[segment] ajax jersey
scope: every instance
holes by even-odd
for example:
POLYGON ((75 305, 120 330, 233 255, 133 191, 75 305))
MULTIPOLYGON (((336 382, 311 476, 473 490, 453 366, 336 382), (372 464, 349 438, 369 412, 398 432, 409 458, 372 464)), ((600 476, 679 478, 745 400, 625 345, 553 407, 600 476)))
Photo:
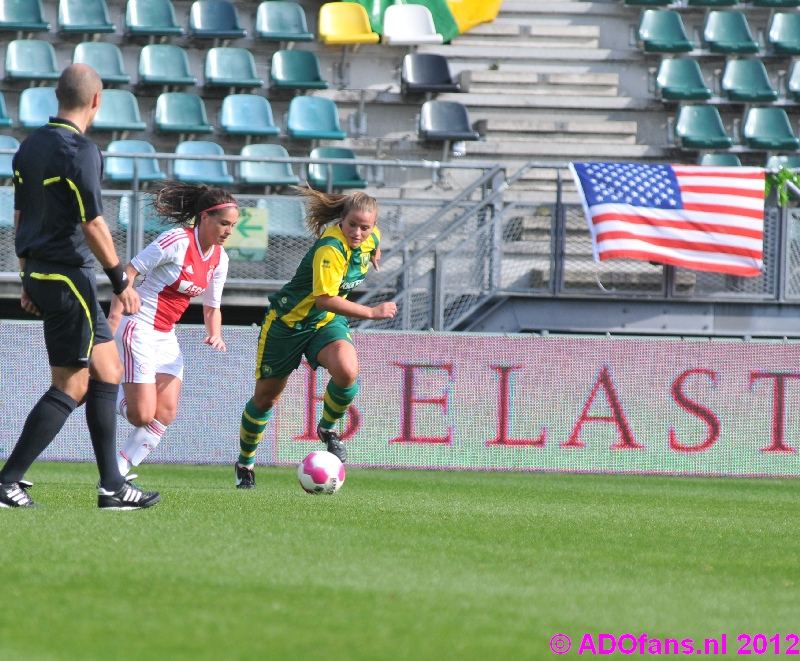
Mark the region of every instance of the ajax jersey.
POLYGON ((192 298, 203 294, 203 305, 216 308, 220 307, 222 291, 228 270, 228 258, 222 246, 214 245, 207 256, 202 255, 196 228, 177 228, 163 233, 130 261, 139 274, 147 274, 137 289, 141 299, 141 310, 129 317, 156 330, 164 332, 170 331, 188 306, 192 298))

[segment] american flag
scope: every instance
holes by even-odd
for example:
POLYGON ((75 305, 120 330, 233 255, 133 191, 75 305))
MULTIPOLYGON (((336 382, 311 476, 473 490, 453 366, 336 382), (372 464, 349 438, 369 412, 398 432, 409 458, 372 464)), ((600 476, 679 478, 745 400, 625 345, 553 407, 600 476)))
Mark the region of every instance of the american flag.
POLYGON ((765 175, 764 168, 598 163, 569 163, 581 197, 592 237, 596 261, 618 258, 638 259, 697 270, 744 276, 760 275, 763 262, 764 197, 765 175))

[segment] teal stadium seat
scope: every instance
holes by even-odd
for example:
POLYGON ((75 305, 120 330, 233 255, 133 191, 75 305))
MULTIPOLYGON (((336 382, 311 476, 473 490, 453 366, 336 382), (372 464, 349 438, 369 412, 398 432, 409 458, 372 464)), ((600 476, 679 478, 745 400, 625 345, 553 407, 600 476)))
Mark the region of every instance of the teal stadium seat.
MULTIPOLYGON (((201 160, 175 159, 174 164, 174 178, 179 181, 193 183, 204 183, 214 185, 227 185, 235 183, 233 177, 228 173, 227 164, 222 160, 201 160)), ((217 143, 209 141, 184 141, 177 145, 175 153, 181 155, 202 155, 221 156, 225 155, 223 148, 217 143)))
POLYGON ((237 9, 233 3, 226 0, 195 0, 190 7, 188 31, 190 36, 197 38, 224 39, 234 39, 246 37, 246 31, 240 25, 237 9))
POLYGON ((255 28, 256 35, 259 39, 278 42, 313 41, 315 36, 308 31, 306 15, 302 6, 295 2, 276 0, 267 0, 259 4, 256 15, 255 28))
POLYGON ((722 93, 728 100, 747 103, 766 102, 772 102, 778 100, 778 92, 773 88, 763 61, 759 59, 728 59, 723 72, 721 84, 722 93))
MULTIPOLYGON (((12 159, 14 154, 12 152, 7 154, 0 154, 0 178, 6 179, 10 179, 13 175, 12 159)), ((20 145, 19 140, 12 136, 6 135, 0 135, 0 149, 12 149, 16 151, 20 145)))
POLYGON ((794 134, 791 123, 785 110, 780 107, 751 107, 746 113, 742 135, 742 139, 745 145, 752 149, 775 150, 797 150, 800 146, 800 141, 794 134))
POLYGON ((5 77, 10 80, 38 81, 57 80, 61 74, 58 66, 54 47, 47 41, 31 39, 11 40, 6 47, 5 68, 5 77))
POLYGON ((780 55, 800 55, 800 13, 788 12, 777 12, 773 15, 767 37, 768 47, 774 53, 780 55))
POLYGON ((307 140, 323 139, 328 140, 342 140, 347 136, 341 129, 339 121, 338 109, 334 101, 323 97, 305 96, 296 96, 291 100, 287 115, 287 133, 292 139, 307 140))
POLYGON ((712 97, 712 90, 706 86, 700 66, 696 60, 687 58, 665 58, 660 62, 656 77, 655 86, 657 94, 663 99, 672 101, 707 100, 712 97))
POLYGON ((328 89, 328 82, 323 79, 319 59, 314 51, 296 50, 278 50, 272 55, 270 74, 270 87, 278 89, 328 89))
POLYGON ((795 8, 800 6, 800 0, 751 0, 751 5, 754 7, 781 8, 795 8))
POLYGON ((681 16, 678 12, 670 10, 645 9, 640 20, 638 31, 638 38, 645 52, 691 52, 694 48, 694 42, 688 38, 681 16))
POLYGON ((132 77, 125 72, 122 54, 118 45, 107 42, 83 42, 76 45, 73 54, 73 63, 81 63, 91 66, 100 76, 104 84, 129 84, 132 77))
POLYGON ((112 33, 116 31, 116 27, 110 20, 108 9, 105 0, 59 0, 58 13, 58 27, 60 32, 69 33, 80 33, 89 34, 112 33))
POLYGON ((19 100, 19 121, 22 128, 27 129, 36 129, 46 124, 51 116, 56 116, 58 112, 58 104, 55 92, 55 87, 33 87, 22 90, 19 100))
POLYGON ((111 131, 115 132, 128 131, 143 131, 147 129, 147 124, 141 119, 137 98, 129 90, 113 89, 107 89, 103 91, 102 102, 91 126, 91 131, 111 131))
POLYGON ((130 35, 141 35, 153 37, 180 37, 184 32, 183 26, 178 25, 174 8, 171 0, 128 0, 126 9, 125 26, 126 33, 130 35))
POLYGON ((44 15, 41 0, 0 0, 0 31, 19 32, 46 32, 50 30, 50 24, 44 20, 44 15))
POLYGON ((707 14, 703 34, 703 40, 707 48, 714 53, 736 54, 751 53, 757 53, 760 49, 758 42, 754 39, 749 27, 745 14, 740 11, 722 11, 712 10, 707 14))
POLYGON ((794 61, 787 80, 787 95, 793 102, 800 102, 800 61, 794 61))
POLYGON ((767 158, 766 167, 768 169, 777 169, 782 167, 790 169, 800 169, 800 155, 772 155, 767 158))
POLYGON ((291 162, 277 162, 269 159, 290 157, 286 148, 278 144, 265 144, 259 143, 244 146, 241 151, 241 156, 248 156, 266 160, 256 161, 239 161, 239 178, 243 184, 250 185, 273 186, 299 185, 299 178, 292 170, 291 162))
POLYGON ((172 44, 150 44, 142 47, 139 54, 138 67, 138 74, 139 84, 148 85, 173 86, 194 86, 198 81, 191 73, 188 55, 182 47, 172 44))
POLYGON ((251 94, 235 94, 226 96, 223 100, 220 112, 220 129, 222 133, 234 135, 259 136, 278 136, 281 130, 275 125, 271 106, 268 100, 264 97, 251 94))
MULTIPOLYGON (((158 215, 153 207, 154 197, 152 194, 145 193, 139 195, 138 204, 140 214, 144 222, 143 231, 150 236, 157 235, 169 229, 173 226, 164 220, 158 215)), ((122 229, 126 231, 130 225, 131 208, 133 203, 133 195, 124 195, 120 197, 117 221, 122 229)))
POLYGON ((739 4, 739 0, 686 0, 686 7, 731 7, 739 4))
POLYGON ((121 182, 131 182, 134 178, 134 160, 138 171, 137 173, 139 181, 150 181, 167 179, 167 175, 162 171, 156 158, 150 155, 157 152, 151 143, 143 140, 116 140, 109 143, 106 151, 110 153, 130 153, 143 154, 142 158, 107 156, 105 160, 104 177, 110 181, 121 182))
POLYGON ((698 164, 704 166, 741 166, 741 160, 736 154, 730 153, 702 153, 698 160, 698 164))
POLYGON ((13 121, 8 114, 4 95, 0 91, 0 127, 9 128, 13 126, 13 121))
POLYGON ((718 110, 715 106, 707 105, 685 105, 680 108, 676 124, 675 132, 681 146, 688 149, 728 149, 733 145, 733 141, 726 131, 718 110))
POLYGON ((164 92, 157 97, 154 115, 154 125, 157 131, 176 133, 213 133, 213 128, 208 122, 205 104, 202 98, 196 94, 183 92, 164 92))
POLYGON ((208 50, 205 62, 205 84, 209 86, 219 86, 233 88, 263 88, 264 82, 257 74, 255 61, 251 52, 245 48, 223 47, 215 47, 208 50))
MULTIPOLYGON (((321 163, 309 163, 307 176, 308 184, 313 188, 319 191, 349 189, 361 189, 367 186, 367 181, 362 177, 357 165, 353 163, 337 163, 333 164, 321 163)), ((339 147, 317 147, 311 151, 309 155, 311 159, 356 159, 356 155, 352 149, 339 147)))

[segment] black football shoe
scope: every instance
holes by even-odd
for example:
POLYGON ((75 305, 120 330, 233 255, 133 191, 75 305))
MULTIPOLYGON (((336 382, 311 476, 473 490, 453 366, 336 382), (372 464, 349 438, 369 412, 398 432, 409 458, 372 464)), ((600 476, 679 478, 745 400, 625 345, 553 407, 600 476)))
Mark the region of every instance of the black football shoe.
POLYGON ((347 450, 338 433, 334 430, 328 430, 321 428, 318 424, 317 431, 318 436, 326 446, 327 451, 335 455, 343 463, 345 463, 347 458, 347 450))

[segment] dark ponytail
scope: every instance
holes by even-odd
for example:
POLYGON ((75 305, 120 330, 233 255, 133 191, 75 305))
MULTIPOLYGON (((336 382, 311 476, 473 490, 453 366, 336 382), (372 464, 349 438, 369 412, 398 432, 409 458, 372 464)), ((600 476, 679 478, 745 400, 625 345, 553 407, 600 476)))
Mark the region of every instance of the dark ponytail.
POLYGON ((175 181, 167 181, 156 194, 152 203, 154 211, 167 222, 182 226, 191 226, 193 219, 198 218, 200 213, 221 204, 237 204, 235 198, 226 190, 209 186, 205 184, 192 184, 175 181))

